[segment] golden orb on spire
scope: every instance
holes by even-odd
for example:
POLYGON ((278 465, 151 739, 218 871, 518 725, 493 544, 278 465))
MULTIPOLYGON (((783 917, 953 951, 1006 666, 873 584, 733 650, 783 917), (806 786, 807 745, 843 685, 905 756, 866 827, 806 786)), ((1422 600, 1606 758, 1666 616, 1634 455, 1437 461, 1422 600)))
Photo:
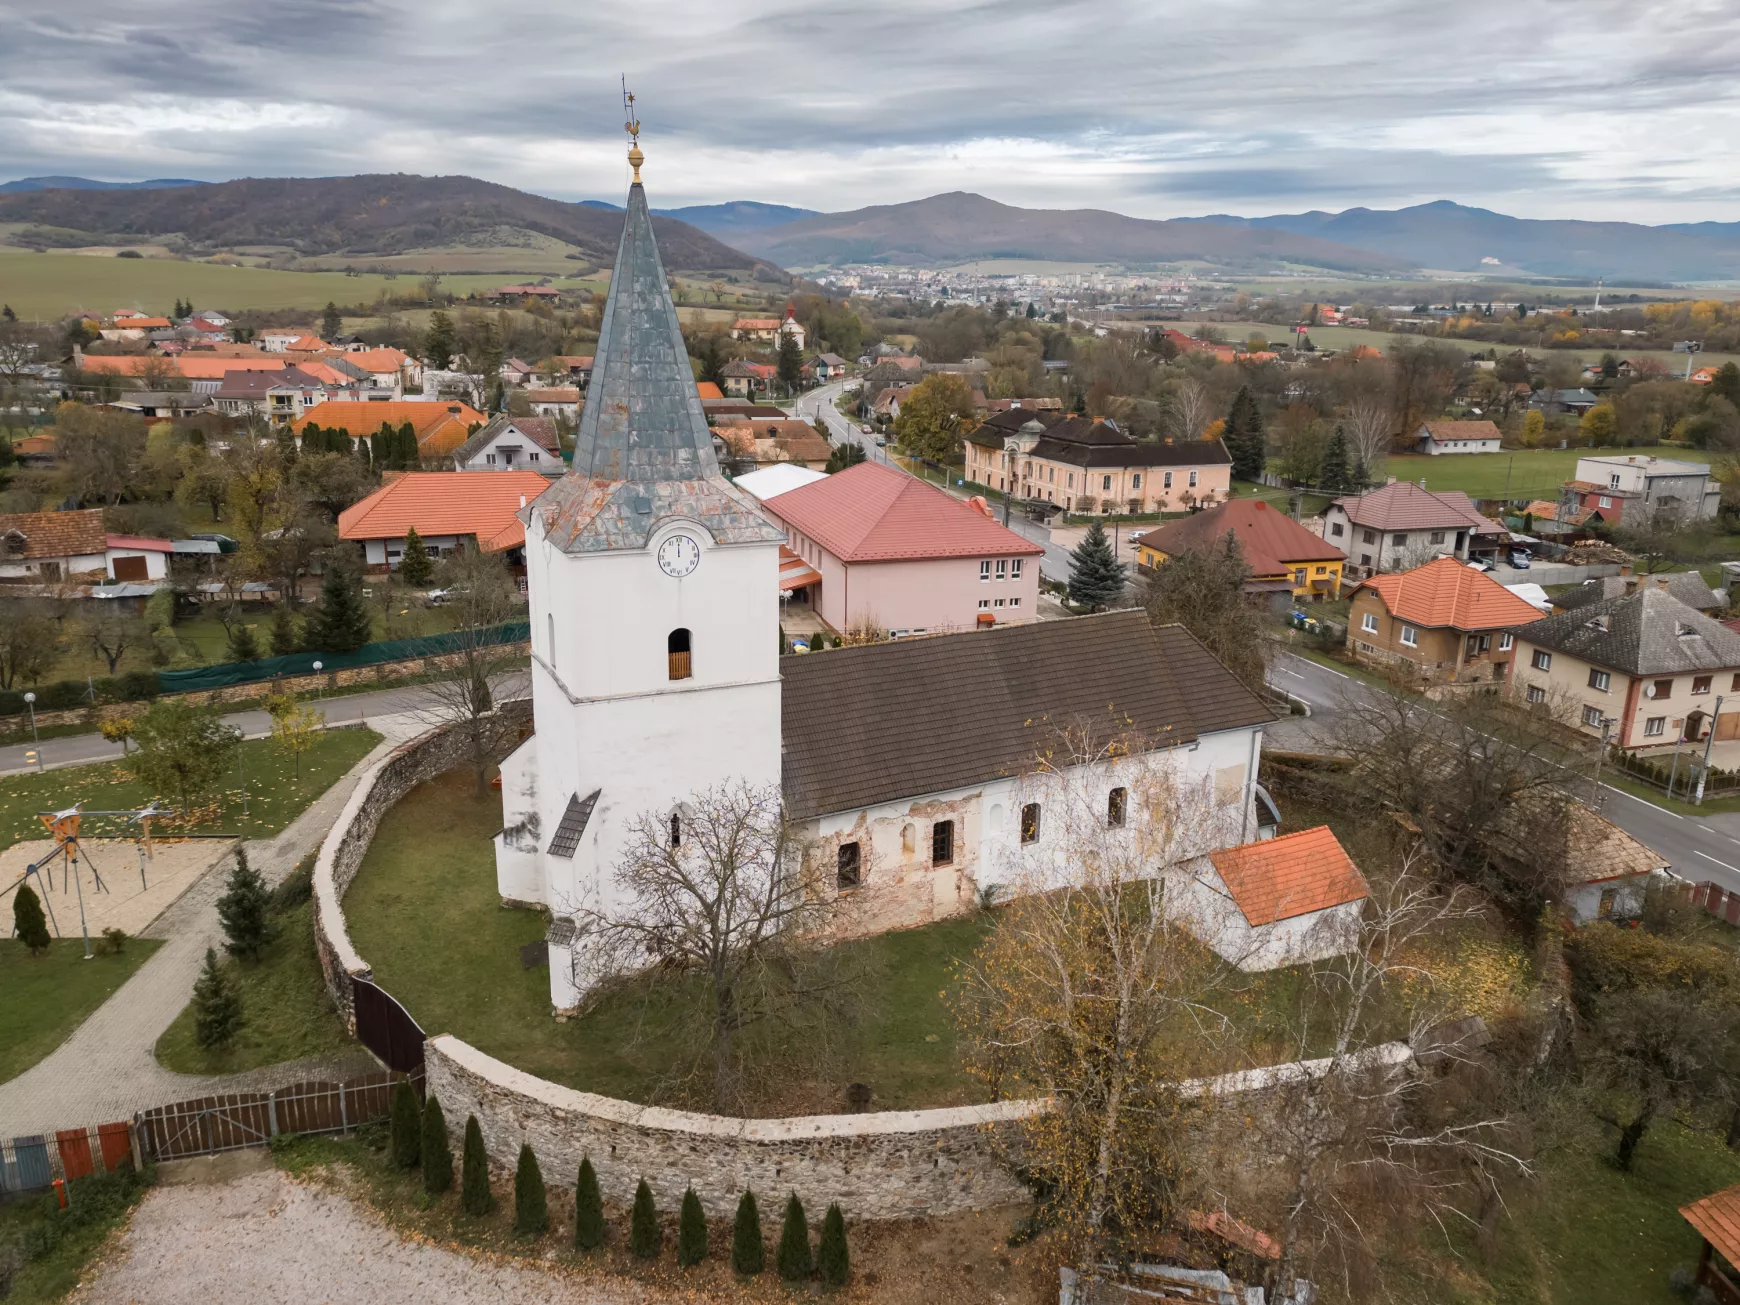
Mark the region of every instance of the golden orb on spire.
POLYGON ((625 116, 625 131, 631 136, 631 144, 628 154, 628 160, 633 170, 633 184, 641 184, 639 169, 645 158, 637 143, 640 124, 634 113, 634 94, 626 90, 626 83, 624 78, 623 93, 625 116))

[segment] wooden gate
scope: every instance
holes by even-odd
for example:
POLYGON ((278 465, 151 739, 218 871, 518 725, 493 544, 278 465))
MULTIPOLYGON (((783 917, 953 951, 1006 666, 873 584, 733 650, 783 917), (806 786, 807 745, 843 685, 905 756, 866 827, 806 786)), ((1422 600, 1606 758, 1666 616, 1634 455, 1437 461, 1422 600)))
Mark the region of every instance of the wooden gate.
POLYGON ((425 1033, 400 1003, 382 988, 368 980, 352 976, 353 1005, 357 1038, 388 1068, 421 1079, 425 1033))
POLYGON ((348 1133, 360 1125, 385 1117, 389 1113, 391 1092, 398 1076, 385 1072, 378 1072, 340 1083, 306 1082, 263 1093, 220 1094, 157 1107, 137 1115, 136 1128, 142 1154, 156 1161, 266 1145, 271 1137, 281 1134, 348 1133))

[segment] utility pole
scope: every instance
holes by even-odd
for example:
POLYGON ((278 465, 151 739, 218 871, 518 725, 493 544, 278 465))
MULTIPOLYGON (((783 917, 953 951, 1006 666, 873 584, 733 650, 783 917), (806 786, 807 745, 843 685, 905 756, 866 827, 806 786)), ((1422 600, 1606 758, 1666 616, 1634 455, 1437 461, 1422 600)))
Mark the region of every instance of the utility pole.
POLYGON ((1591 805, 1598 811, 1602 809, 1602 799, 1600 777, 1603 760, 1608 749, 1611 728, 1617 721, 1618 717, 1602 717, 1602 737, 1594 771, 1594 781, 1591 805))
POLYGON ((1710 720, 1704 753, 1693 800, 1694 804, 1701 806, 1705 789, 1706 778, 1709 766, 1709 759, 1715 738, 1717 721, 1724 699, 1723 695, 1718 695, 1710 720))

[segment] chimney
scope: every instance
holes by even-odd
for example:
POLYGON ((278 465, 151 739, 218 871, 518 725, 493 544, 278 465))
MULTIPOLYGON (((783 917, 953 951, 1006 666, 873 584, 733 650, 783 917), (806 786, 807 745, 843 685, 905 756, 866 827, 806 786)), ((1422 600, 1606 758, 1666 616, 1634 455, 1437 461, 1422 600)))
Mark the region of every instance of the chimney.
POLYGON ((527 504, 527 496, 522 492, 519 496, 519 506, 522 510, 527 504))

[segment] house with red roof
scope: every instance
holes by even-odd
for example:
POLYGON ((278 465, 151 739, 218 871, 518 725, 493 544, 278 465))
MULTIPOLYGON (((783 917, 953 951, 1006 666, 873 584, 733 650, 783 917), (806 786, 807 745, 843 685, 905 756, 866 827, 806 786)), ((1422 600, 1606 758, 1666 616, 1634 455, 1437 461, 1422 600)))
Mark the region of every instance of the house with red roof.
POLYGON ((340 514, 337 527, 340 538, 362 544, 367 568, 378 573, 398 568, 408 530, 414 527, 432 556, 445 556, 469 541, 484 551, 508 551, 510 565, 523 566, 524 527, 516 514, 550 485, 550 480, 535 470, 414 472, 399 476, 340 514))
POLYGON ((1363 875, 1326 825, 1286 835, 1217 850, 1165 872, 1167 911, 1208 947, 1243 971, 1265 971, 1344 955, 1358 945, 1360 922, 1369 889, 1363 875))
POLYGON ((866 461, 818 481, 766 499, 762 506, 788 532, 788 549, 817 574, 804 596, 836 631, 869 627, 898 637, 1030 621, 1036 618, 1040 546, 996 522, 987 508, 961 501, 893 466, 866 461))
POLYGON ((1339 598, 1344 552, 1261 499, 1233 499, 1207 510, 1151 528, 1135 536, 1140 567, 1156 568, 1177 554, 1222 548, 1229 532, 1236 537, 1251 575, 1245 586, 1246 593, 1284 593, 1301 602, 1339 598))
POLYGON ((1325 539, 1347 552, 1350 575, 1370 575, 1378 572, 1405 571, 1441 554, 1463 560, 1494 553, 1509 537, 1503 526, 1478 512, 1467 495, 1458 491, 1429 491, 1413 482, 1394 482, 1361 495, 1338 498, 1325 510, 1325 539))
POLYGON ((418 442, 421 457, 446 459, 488 422, 486 415, 457 400, 435 402, 419 401, 371 401, 327 400, 291 422, 292 430, 299 436, 308 424, 316 424, 326 430, 340 430, 355 438, 372 438, 385 424, 397 428, 409 422, 418 442))
POLYGON ((0 514, 0 579, 46 583, 65 581, 100 584, 110 581, 148 582, 166 579, 172 546, 169 540, 118 535, 106 531, 102 508, 67 511, 0 514))
POLYGON ((1504 682, 1513 653, 1511 628, 1537 620, 1538 610, 1483 572, 1451 557, 1441 557, 1407 572, 1377 575, 1359 584, 1351 595, 1347 647, 1356 660, 1376 666, 1407 669, 1423 680, 1437 682, 1504 682))

